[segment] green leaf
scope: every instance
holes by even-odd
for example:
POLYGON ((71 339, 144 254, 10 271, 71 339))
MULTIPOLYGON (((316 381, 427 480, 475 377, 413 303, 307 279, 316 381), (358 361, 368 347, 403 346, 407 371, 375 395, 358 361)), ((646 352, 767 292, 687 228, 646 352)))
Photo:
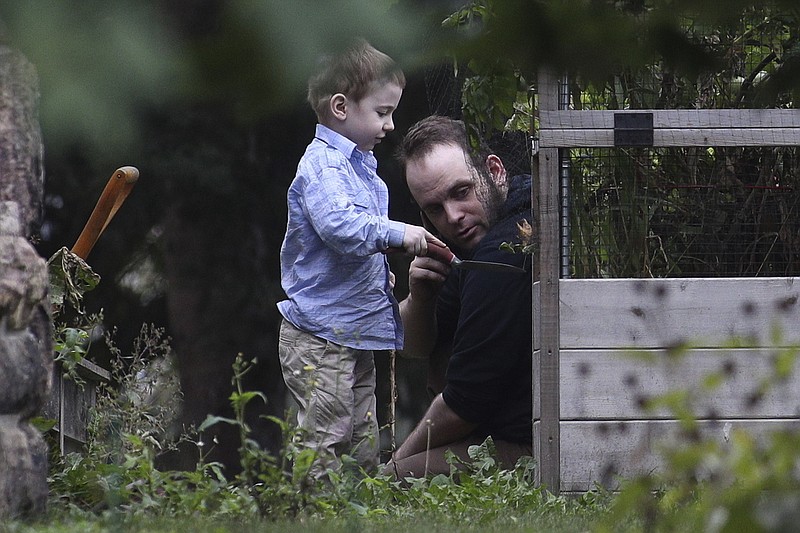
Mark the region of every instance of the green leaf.
POLYGON ((258 391, 247 391, 243 392, 235 392, 230 395, 229 399, 232 403, 235 408, 242 408, 248 404, 251 400, 255 398, 259 398, 265 403, 267 403, 267 399, 265 395, 258 391))
POLYGON ((317 456, 316 452, 311 449, 303 449, 295 458, 292 473, 292 478, 295 483, 298 483, 307 478, 310 469, 317 456))
POLYGON ((212 415, 208 415, 198 428, 198 431, 203 431, 208 428, 219 423, 226 423, 232 425, 236 425, 239 423, 235 420, 230 418, 212 415))
POLYGON ((30 419, 30 424, 39 431, 45 433, 50 430, 54 428, 57 424, 57 420, 42 417, 34 417, 30 419))

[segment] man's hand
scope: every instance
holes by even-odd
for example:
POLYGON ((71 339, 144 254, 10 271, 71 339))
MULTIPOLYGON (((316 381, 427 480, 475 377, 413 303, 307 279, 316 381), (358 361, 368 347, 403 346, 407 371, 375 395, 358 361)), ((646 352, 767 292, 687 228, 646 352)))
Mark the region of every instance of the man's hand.
POLYGON ((400 353, 403 357, 422 358, 430 356, 437 339, 437 335, 435 315, 435 307, 436 298, 451 268, 449 265, 429 257, 416 257, 412 262, 409 269, 409 295, 400 304, 400 309, 405 331, 404 348, 400 353))
POLYGON ((444 247, 444 243, 423 228, 416 226, 407 226, 404 238, 404 249, 411 251, 406 245, 406 238, 417 239, 417 247, 421 248, 424 243, 424 253, 417 253, 409 268, 409 296, 400 303, 400 312, 405 329, 404 348, 400 353, 405 357, 421 358, 429 356, 436 342, 435 300, 437 295, 450 270, 451 266, 429 257, 424 257, 429 242, 444 247))
POLYGON ((416 256, 423 256, 427 254, 428 244, 429 242, 444 246, 443 242, 428 231, 422 227, 407 224, 404 233, 402 247, 405 251, 416 256))
POLYGON ((409 269, 409 293, 419 303, 427 302, 433 300, 437 295, 441 287, 451 270, 451 266, 440 261, 429 257, 416 257, 411 263, 409 269))

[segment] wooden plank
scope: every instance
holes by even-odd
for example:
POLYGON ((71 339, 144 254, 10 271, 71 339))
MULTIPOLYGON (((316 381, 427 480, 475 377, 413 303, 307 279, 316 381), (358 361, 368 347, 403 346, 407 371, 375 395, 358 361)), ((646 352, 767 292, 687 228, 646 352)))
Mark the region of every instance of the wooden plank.
POLYGON ((711 349, 691 350, 680 356, 672 355, 666 350, 567 350, 561 349, 561 420, 599 420, 662 419, 675 418, 676 414, 663 407, 651 412, 643 407, 648 400, 670 393, 685 392, 690 399, 691 413, 698 418, 731 418, 748 419, 789 418, 800 419, 800 353, 795 349, 711 349), (778 356, 785 357, 792 371, 786 379, 776 380, 775 365, 778 356), (712 380, 717 384, 709 389, 712 380))
POLYGON ((674 128, 685 129, 737 129, 760 128, 768 129, 800 127, 800 109, 699 109, 665 110, 551 110, 542 109, 539 114, 540 129, 545 131, 556 129, 614 129, 615 114, 648 112, 653 114, 653 129, 670 129, 674 128))
POLYGON ((86 359, 82 358, 77 361, 76 369, 77 373, 84 379, 88 381, 92 386, 96 386, 101 383, 106 383, 110 382, 111 376, 109 371, 86 359))
POLYGON ((95 405, 96 399, 95 389, 92 384, 80 385, 69 379, 63 379, 61 384, 63 393, 63 417, 60 421, 60 428, 65 438, 84 445, 87 441, 90 418, 90 409, 95 405))
MULTIPOLYGON (((540 415, 539 423, 534 425, 534 457, 540 467, 537 471, 537 482, 544 485, 557 494, 560 486, 559 387, 559 303, 560 245, 560 206, 558 160, 558 149, 546 148, 539 151, 539 173, 534 175, 538 203, 533 206, 539 231, 538 267, 540 278, 539 299, 533 310, 534 319, 539 321, 540 342, 541 348, 533 354, 534 411, 540 415)), ((558 108, 559 83, 555 73, 542 69, 538 76, 539 110, 553 110, 558 108)))
POLYGON ((86 441, 90 414, 96 403, 98 385, 102 383, 108 383, 111 377, 108 371, 88 360, 82 359, 76 363, 75 372, 86 382, 79 384, 65 375, 61 363, 54 363, 52 371, 52 385, 47 401, 42 409, 41 414, 44 418, 55 420, 56 424, 51 430, 57 435, 61 454, 76 452, 81 452, 86 441))
POLYGON ((678 279, 573 279, 560 281, 560 348, 661 348, 690 344, 694 347, 729 347, 734 337, 752 347, 790 346, 800 344, 800 304, 800 278, 682 278, 678 279))
MULTIPOLYGON (((657 129, 653 131, 653 147, 722 146, 791 146, 800 144, 800 127, 792 128, 766 129, 757 128, 743 129, 657 129)), ((567 148, 605 148, 614 147, 614 129, 553 129, 540 131, 540 147, 545 148, 562 147, 567 148)))
POLYGON ((536 351, 541 349, 541 320, 540 322, 539 317, 541 302, 541 281, 534 280, 532 288, 532 300, 534 308, 533 311, 533 350, 536 351))
MULTIPOLYGON (((686 440, 681 435, 679 423, 675 421, 628 421, 611 423, 605 422, 562 422, 561 433, 563 444, 561 448, 561 490, 567 492, 583 492, 595 488, 596 482, 612 490, 619 488, 619 480, 664 469, 664 463, 658 452, 661 446, 675 446, 686 440)), ((746 431, 758 439, 764 439, 777 430, 800 431, 800 420, 731 420, 699 421, 699 434, 723 444, 729 441, 733 432, 741 430, 746 431)))

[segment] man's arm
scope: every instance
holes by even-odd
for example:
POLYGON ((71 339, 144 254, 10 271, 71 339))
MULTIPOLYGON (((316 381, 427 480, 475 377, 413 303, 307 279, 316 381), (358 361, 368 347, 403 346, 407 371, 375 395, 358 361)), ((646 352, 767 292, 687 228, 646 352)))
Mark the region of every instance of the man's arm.
POLYGON ((437 339, 437 329, 435 316, 436 306, 436 299, 442 284, 449 273, 450 267, 439 261, 426 257, 417 257, 412 261, 409 271, 409 296, 398 304, 405 332, 404 343, 404 348, 401 352, 401 356, 413 358, 426 358, 431 354, 437 339))
POLYGON ((424 451, 435 448, 457 441, 470 434, 478 426, 465 420, 455 413, 446 403, 440 393, 434 399, 420 422, 417 426, 394 454, 394 459, 399 460, 424 451))

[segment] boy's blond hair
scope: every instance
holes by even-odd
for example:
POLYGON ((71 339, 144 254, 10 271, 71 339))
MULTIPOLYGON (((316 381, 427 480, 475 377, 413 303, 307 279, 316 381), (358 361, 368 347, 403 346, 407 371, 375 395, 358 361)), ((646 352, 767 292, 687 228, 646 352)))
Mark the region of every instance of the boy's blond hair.
POLYGON ((365 96, 373 83, 395 83, 405 89, 406 80, 402 71, 392 58, 376 49, 363 39, 358 39, 341 54, 335 55, 328 55, 322 58, 317 72, 309 79, 307 99, 320 121, 324 122, 330 115, 329 103, 332 96, 338 93, 344 94, 348 99, 358 102, 365 96))

